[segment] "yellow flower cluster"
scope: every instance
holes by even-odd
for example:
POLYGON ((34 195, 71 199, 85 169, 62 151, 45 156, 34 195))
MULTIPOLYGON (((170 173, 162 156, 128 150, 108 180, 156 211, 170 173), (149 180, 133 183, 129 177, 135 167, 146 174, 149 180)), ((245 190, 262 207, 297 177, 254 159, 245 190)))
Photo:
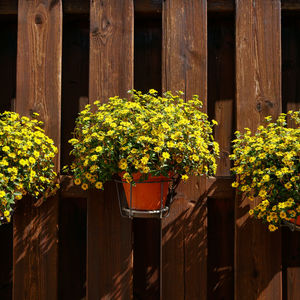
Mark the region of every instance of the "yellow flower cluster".
POLYGON ((93 187, 103 190, 103 184, 112 178, 114 174, 123 173, 123 177, 128 183, 133 181, 133 174, 139 172, 143 174, 144 180, 150 174, 154 176, 161 175, 167 176, 170 174, 180 176, 183 180, 187 180, 189 175, 213 175, 216 170, 216 158, 219 153, 219 145, 213 140, 212 129, 216 121, 209 122, 206 114, 200 111, 202 104, 196 95, 191 100, 185 101, 181 98, 184 93, 180 92, 175 95, 168 91, 161 97, 157 95, 157 91, 152 89, 146 94, 133 90, 129 91, 130 99, 122 99, 117 96, 110 98, 106 104, 100 104, 99 100, 94 103, 97 109, 92 113, 90 104, 86 106, 77 119, 74 134, 74 138, 69 141, 73 146, 72 153, 75 158, 74 162, 71 166, 75 180, 75 184, 80 185, 84 190, 93 187))
POLYGON ((236 131, 236 138, 233 142, 233 153, 230 157, 234 162, 233 172, 237 175, 236 180, 232 185, 238 189, 251 199, 257 198, 261 199, 260 203, 255 207, 249 211, 250 215, 267 222, 270 231, 276 230, 283 220, 290 220, 300 215, 300 127, 300 111, 289 111, 288 114, 281 114, 275 123, 271 123, 272 117, 266 117, 267 124, 264 126, 259 126, 257 132, 253 136, 248 128, 244 134, 236 131), (287 128, 287 117, 295 121, 295 128, 287 128))
POLYGON ((40 128, 42 123, 35 119, 30 119, 26 117, 20 117, 17 113, 11 112, 5 112, 0 115, 0 220, 5 219, 10 222, 15 200, 20 200, 24 195, 28 194, 37 198, 44 194, 48 190, 55 187, 54 181, 57 175, 54 171, 54 167, 53 158, 57 150, 50 138, 45 135, 44 130, 40 128))

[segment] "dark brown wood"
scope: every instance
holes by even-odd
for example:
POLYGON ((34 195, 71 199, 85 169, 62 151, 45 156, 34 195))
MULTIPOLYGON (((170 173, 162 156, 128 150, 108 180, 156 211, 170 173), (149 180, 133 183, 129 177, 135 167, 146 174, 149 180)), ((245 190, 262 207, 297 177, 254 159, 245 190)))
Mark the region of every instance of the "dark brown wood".
POLYGON ((59 300, 80 300, 85 299, 86 293, 86 247, 87 225, 87 214, 86 216, 87 208, 87 200, 83 198, 63 199, 61 197, 59 208, 60 213, 59 222, 59 261, 58 278, 59 282, 58 297, 59 300))
MULTIPOLYGON (((300 25, 299 14, 291 16, 291 15, 283 15, 282 22, 282 79, 283 111, 286 112, 290 110, 300 110, 300 100, 299 96, 300 90, 300 41, 299 43, 300 25)), ((284 288, 284 299, 289 300, 297 299, 300 294, 300 232, 292 232, 288 229, 284 229, 283 233, 282 252, 283 266, 284 282, 286 285, 284 288)))
POLYGON ((67 14, 89 14, 90 5, 90 1, 88 0, 64 0, 63 3, 63 12, 67 14))
POLYGON ((158 16, 161 14, 162 10, 162 0, 134 0, 134 5, 135 13, 142 15, 151 15, 152 17, 156 15, 158 16))
MULTIPOLYGON (((59 146, 60 140, 61 72, 62 38, 62 8, 61 1, 19 1, 18 22, 17 93, 16 102, 16 111, 23 115, 29 116, 33 112, 38 112, 42 121, 44 121, 46 133, 54 140, 56 145, 59 146)), ((13 257, 14 267, 13 284, 14 282, 13 299, 23 299, 57 299, 57 263, 58 259, 57 250, 58 197, 53 197, 38 207, 34 207, 31 199, 24 199, 18 203, 14 219, 14 252, 13 257)), ((55 161, 57 170, 59 168, 59 154, 55 161)))
POLYGON ((89 76, 89 21, 88 16, 74 15, 68 15, 64 17, 63 53, 63 58, 62 65, 63 69, 62 86, 62 131, 63 133, 61 139, 61 160, 62 166, 70 164, 73 158, 69 154, 72 148, 68 141, 68 140, 72 138, 72 133, 74 129, 75 121, 79 111, 83 108, 84 104, 88 104, 88 88, 89 84, 88 80, 89 76))
POLYGON ((159 299, 160 295, 160 268, 159 270, 160 262, 160 235, 161 223, 159 219, 140 219, 138 218, 133 220, 134 248, 133 265, 134 263, 133 284, 133 299, 142 299, 144 300, 159 299))
MULTIPOLYGON (((13 110, 12 103, 12 99, 15 99, 16 77, 16 64, 17 42, 17 20, 16 16, 0 16, 0 38, 2 46, 0 49, 0 63, 1 67, 0 78, 0 89, 1 91, 0 108, 1 113, 6 110, 13 110)), ((2 241, 2 245, 0 248, 0 292, 1 300, 10 300, 12 297, 12 279, 13 259, 12 255, 13 249, 13 226, 12 223, 0 226, 0 240, 2 241)))
MULTIPOLYGON (((73 180, 70 176, 61 176, 60 202, 59 205, 59 242, 58 299, 63 300, 78 300, 85 299, 86 295, 86 252, 87 244, 86 240, 87 232, 87 199, 88 193, 84 191, 78 186, 74 185, 73 180)), ((69 154, 71 148, 68 142, 72 135, 78 111, 80 111, 83 105, 88 103, 89 51, 89 20, 88 15, 64 15, 64 21, 62 75, 62 126, 61 149, 61 159, 62 165, 71 164, 72 158, 69 154)), ((68 1, 63 1, 65 13, 68 1)), ((85 1, 88 5, 90 1, 85 1)))
MULTIPOLYGON (((162 299, 206 299, 207 276, 206 272, 207 264, 207 240, 206 231, 207 223, 206 219, 207 213, 205 195, 205 181, 198 178, 191 178, 188 183, 181 185, 178 189, 178 195, 172 206, 170 216, 162 221, 162 299)), ((173 91, 182 90, 188 98, 197 93, 203 101, 206 111, 207 81, 207 14, 206 1, 198 0, 165 0, 163 4, 163 26, 162 87, 163 91, 169 90, 173 91)))
POLYGON ((18 0, 2 0, 0 3, 0 14, 17 14, 18 6, 18 0))
POLYGON ((226 299, 230 300, 234 298, 234 202, 235 192, 231 185, 233 180, 230 176, 230 166, 229 155, 231 151, 231 146, 232 134, 235 128, 235 114, 234 110, 235 104, 235 65, 234 16, 219 16, 209 15, 208 22, 208 113, 210 117, 218 121, 219 125, 214 128, 215 138, 218 142, 220 146, 220 158, 218 162, 217 178, 210 178, 207 180, 208 206, 208 273, 207 272, 208 280, 208 299, 226 299))
POLYGON ((229 12, 234 12, 235 10, 235 1, 233 0, 208 0, 207 3, 207 8, 209 12, 220 12, 224 13, 229 12))
MULTIPOLYGON (((259 124, 264 121, 264 117, 268 115, 277 116, 281 110, 281 13, 279 0, 249 1, 236 0, 236 61, 237 129, 242 130, 246 127, 255 130, 259 124)), ((247 210, 258 202, 251 203, 248 199, 241 199, 237 196, 236 203, 235 261, 235 299, 282 299, 281 248, 281 237, 280 230, 275 233, 270 233, 266 225, 249 217, 247 210)))
MULTIPOLYGON (((91 192, 88 201, 88 224, 87 277, 87 299, 132 299, 132 254, 131 223, 129 219, 121 218, 117 198, 115 184, 110 183, 105 186, 105 192, 91 192)), ((96 0, 91 2, 90 21, 90 75, 89 98, 90 104, 98 99, 104 102, 112 95, 126 96, 129 89, 133 87, 133 0, 96 0)))

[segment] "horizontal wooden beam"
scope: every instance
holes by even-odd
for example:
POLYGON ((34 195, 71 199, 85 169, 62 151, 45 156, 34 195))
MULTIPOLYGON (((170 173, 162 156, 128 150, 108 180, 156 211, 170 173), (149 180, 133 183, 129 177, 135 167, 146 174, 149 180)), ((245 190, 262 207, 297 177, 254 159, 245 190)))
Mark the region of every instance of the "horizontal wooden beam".
MULTIPOLYGON (((139 14, 145 14, 149 15, 156 14, 160 14, 162 10, 162 0, 135 0, 135 12, 139 14)), ((89 14, 89 0, 65 0, 63 4, 63 12, 66 14, 89 14)), ((207 8, 208 12, 235 12, 235 0, 208 0, 207 4, 207 8)), ((0 0, 0 15, 11 14, 17 14, 18 0, 0 0)), ((300 0, 282 0, 281 7, 283 11, 300 11, 300 0)))

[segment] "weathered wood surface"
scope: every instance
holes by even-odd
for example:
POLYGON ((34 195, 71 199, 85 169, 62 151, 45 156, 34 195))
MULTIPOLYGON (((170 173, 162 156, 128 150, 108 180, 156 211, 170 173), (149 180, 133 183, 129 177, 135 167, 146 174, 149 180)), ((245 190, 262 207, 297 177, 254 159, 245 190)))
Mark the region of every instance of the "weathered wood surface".
MULTIPOLYGON (((281 13, 279 0, 250 1, 236 0, 236 73, 237 129, 242 130, 246 127, 254 130, 264 121, 264 117, 268 115, 277 116, 281 110, 281 13)), ((247 199, 241 199, 237 196, 236 203, 235 261, 235 299, 247 300, 270 299, 281 299, 282 292, 281 257, 281 235, 280 230, 275 233, 269 233, 266 225, 249 218, 248 211, 256 202, 252 203, 247 199)))
MULTIPOLYGON (((284 113, 290 110, 300 110, 300 45, 299 39, 300 29, 300 21, 298 15, 290 16, 292 15, 284 15, 282 19, 282 76, 283 84, 282 82, 283 109, 284 113)), ((284 282, 286 285, 284 292, 285 299, 292 300, 299 298, 300 292, 300 232, 292 232, 288 229, 283 230, 283 241, 282 245, 283 257, 283 269, 285 277, 284 282)))
MULTIPOLYGON (((191 178, 188 183, 181 185, 178 190, 178 195, 172 206, 170 216, 162 221, 162 299, 206 299, 207 237, 206 229, 207 225, 207 213, 205 197, 205 181, 198 178, 191 178), (192 278, 198 278, 197 282, 192 278)), ((165 0, 163 4, 162 20, 163 24, 162 67, 162 87, 163 91, 169 90, 173 91, 182 90, 188 98, 197 93, 203 101, 206 111, 207 83, 207 12, 206 1, 198 0, 165 0)))
POLYGON ((208 180, 210 188, 208 192, 208 273, 208 299, 226 299, 230 300, 234 298, 233 285, 234 287, 234 199, 235 195, 234 190, 231 186, 233 180, 230 176, 230 166, 229 155, 231 151, 231 140, 235 125, 235 51, 234 28, 234 16, 214 16, 210 15, 208 19, 208 113, 210 117, 218 121, 219 125, 214 128, 215 138, 218 142, 220 146, 220 158, 218 162, 217 178, 208 180))
MULTIPOLYGON (((54 140, 56 145, 59 146, 60 140, 61 75, 62 39, 62 6, 61 1, 19 1, 18 20, 18 40, 16 106, 16 111, 23 115, 29 116, 34 112, 39 112, 41 121, 44 121, 46 133, 54 140)), ((13 298, 17 300, 22 299, 46 299, 52 300, 57 298, 57 247, 58 197, 53 197, 38 207, 34 207, 31 199, 24 199, 18 203, 14 219, 14 251, 13 256, 14 270, 13 281, 14 279, 13 298)), ((57 170, 59 168, 59 154, 55 161, 57 170)))
MULTIPOLYGON (((105 186, 105 192, 91 192, 88 201, 88 208, 87 265, 87 299, 132 299, 132 254, 131 223, 129 219, 121 218, 117 198, 115 184, 110 183, 105 186)), ((114 95, 125 96, 127 91, 133 87, 133 0, 128 0, 96 0, 91 2, 90 19, 90 53, 89 100, 92 104, 95 100, 107 101, 109 97, 114 95)))

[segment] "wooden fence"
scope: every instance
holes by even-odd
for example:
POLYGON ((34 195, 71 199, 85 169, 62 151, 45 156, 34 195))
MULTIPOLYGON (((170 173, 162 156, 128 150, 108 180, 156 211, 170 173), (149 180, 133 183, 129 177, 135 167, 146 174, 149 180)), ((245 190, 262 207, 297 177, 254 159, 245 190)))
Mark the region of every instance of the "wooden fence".
POLYGON ((254 300, 262 299, 279 300, 300 300, 300 234, 284 229, 272 234, 260 223, 249 218, 247 212, 252 204, 237 197, 231 185, 229 154, 234 131, 246 127, 255 129, 266 115, 276 116, 282 111, 300 108, 300 1, 294 0, 111 0, 1 0, 0 5, 0 63, 1 111, 13 109, 25 116, 37 111, 44 122, 47 133, 54 139, 60 150, 56 165, 57 169, 70 162, 68 143, 77 113, 84 105, 97 99, 104 101, 111 95, 125 96, 128 89, 183 90, 187 97, 198 93, 204 103, 204 110, 221 124, 215 129, 215 137, 222 147, 217 177, 207 179, 194 178, 180 187, 169 217, 163 220, 140 219, 128 220, 120 217, 114 186, 108 184, 104 192, 82 193, 66 178, 60 193, 39 207, 34 207, 30 201, 19 201, 13 224, 0 226, 0 299, 28 300, 99 299, 130 299, 199 300, 203 299, 254 300))

